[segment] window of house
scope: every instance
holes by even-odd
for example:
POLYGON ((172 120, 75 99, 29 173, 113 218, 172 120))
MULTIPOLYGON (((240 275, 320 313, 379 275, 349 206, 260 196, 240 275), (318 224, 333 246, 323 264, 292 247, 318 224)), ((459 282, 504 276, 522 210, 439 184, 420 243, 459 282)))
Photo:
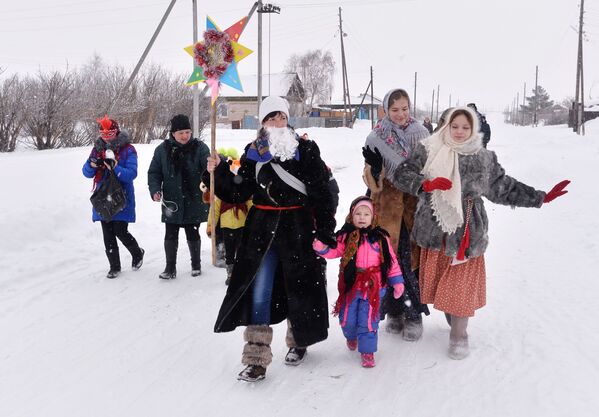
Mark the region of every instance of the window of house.
POLYGON ((228 118, 229 109, 228 107, 228 103, 224 102, 226 103, 219 103, 217 106, 217 116, 221 118, 228 118))

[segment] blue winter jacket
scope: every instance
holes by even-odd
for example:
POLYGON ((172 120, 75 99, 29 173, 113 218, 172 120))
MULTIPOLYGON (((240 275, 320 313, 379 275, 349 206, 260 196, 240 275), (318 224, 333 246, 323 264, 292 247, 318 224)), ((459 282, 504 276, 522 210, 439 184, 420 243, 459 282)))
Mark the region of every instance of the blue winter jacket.
MULTIPOLYGON (((122 186, 127 199, 127 206, 110 220, 114 221, 122 221, 132 223, 136 221, 135 206, 135 195, 133 182, 137 175, 137 154, 133 145, 128 143, 118 148, 118 164, 115 166, 114 171, 122 186)), ((91 158, 96 158, 101 157, 100 153, 94 147, 82 168, 83 175, 88 178, 92 178, 95 176, 97 169, 92 167, 90 163, 91 158)), ((92 221, 103 221, 100 215, 92 207, 92 221)), ((102 183, 108 174, 106 171, 103 177, 95 187, 100 187, 102 183)), ((124 132, 118 133, 123 134, 124 132)))

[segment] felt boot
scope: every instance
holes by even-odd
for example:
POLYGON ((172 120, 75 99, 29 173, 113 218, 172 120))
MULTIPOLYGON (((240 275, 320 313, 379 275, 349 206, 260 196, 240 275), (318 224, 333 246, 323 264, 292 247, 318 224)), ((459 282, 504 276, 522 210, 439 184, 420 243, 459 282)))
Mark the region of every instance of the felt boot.
POLYGON ((191 274, 193 277, 201 275, 201 239, 196 241, 187 241, 191 257, 191 274))
POLYGON ((469 355, 469 347, 467 329, 468 321, 468 317, 460 317, 452 315, 451 318, 451 325, 450 338, 448 352, 448 356, 453 359, 459 360, 463 359, 469 355))
POLYGON ((178 240, 165 240, 164 244, 166 259, 166 266, 164 271, 160 275, 159 273, 159 278, 164 279, 176 279, 176 265, 178 244, 178 240))
POLYGON ((109 262, 110 268, 106 276, 107 278, 112 279, 116 278, 120 274, 121 270, 120 256, 118 248, 115 247, 114 249, 105 251, 109 262))

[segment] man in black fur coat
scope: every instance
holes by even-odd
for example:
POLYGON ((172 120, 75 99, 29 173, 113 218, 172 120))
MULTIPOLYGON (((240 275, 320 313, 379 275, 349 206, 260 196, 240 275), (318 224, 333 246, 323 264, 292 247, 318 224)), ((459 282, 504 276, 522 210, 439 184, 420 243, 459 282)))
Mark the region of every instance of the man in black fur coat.
POLYGON ((286 100, 272 95, 262 102, 259 113, 262 126, 257 139, 246 146, 237 175, 232 174, 227 165, 220 163, 220 158, 215 154, 208 158, 208 170, 215 173, 215 196, 230 203, 240 203, 252 198, 254 204, 249 211, 229 285, 215 324, 215 332, 233 331, 237 326, 246 326, 242 363, 247 366, 237 377, 242 380, 256 381, 265 378, 266 368, 271 362, 272 325, 288 319, 292 330, 286 339, 290 351, 300 349, 303 358, 306 347, 326 339, 328 334, 328 305, 324 272, 312 248, 312 242, 315 237, 329 245, 335 245, 334 232, 335 225, 333 201, 328 185, 329 174, 315 142, 299 138, 288 124, 289 113, 286 100))

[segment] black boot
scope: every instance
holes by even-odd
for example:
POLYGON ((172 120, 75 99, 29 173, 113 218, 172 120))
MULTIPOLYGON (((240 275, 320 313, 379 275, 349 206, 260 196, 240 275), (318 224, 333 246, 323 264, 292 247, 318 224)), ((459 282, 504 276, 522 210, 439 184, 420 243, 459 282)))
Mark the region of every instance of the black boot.
POLYGON ((189 248, 191 259, 191 274, 193 277, 201 275, 201 240, 193 241, 188 240, 187 243, 189 248))
POLYGON ((143 260, 145 252, 144 249, 138 247, 138 251, 134 254, 132 254, 132 269, 136 271, 140 269, 143 263, 143 260))
POLYGON ((176 279, 176 265, 178 244, 178 240, 165 240, 164 245, 166 257, 166 267, 164 271, 159 275, 159 278, 164 279, 176 279))
POLYGON ((120 274, 121 270, 120 257, 118 248, 116 248, 111 250, 107 250, 106 253, 110 265, 110 269, 107 274, 106 277, 110 279, 116 278, 120 274))

